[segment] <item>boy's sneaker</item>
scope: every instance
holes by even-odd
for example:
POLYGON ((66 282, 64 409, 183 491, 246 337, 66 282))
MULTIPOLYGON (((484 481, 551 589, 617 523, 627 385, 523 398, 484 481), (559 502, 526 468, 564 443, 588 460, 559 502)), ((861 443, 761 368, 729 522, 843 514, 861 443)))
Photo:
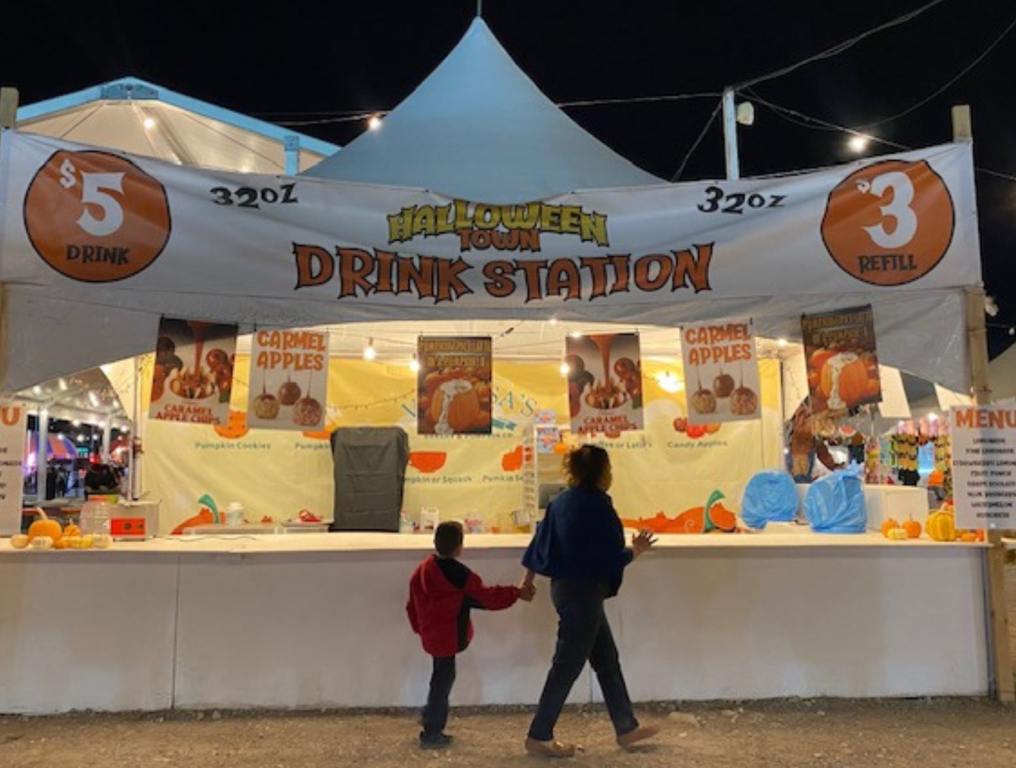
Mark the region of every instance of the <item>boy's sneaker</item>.
POLYGON ((453 737, 445 733, 429 734, 425 732, 421 732, 419 736, 421 747, 427 749, 441 748, 449 746, 453 741, 453 737))

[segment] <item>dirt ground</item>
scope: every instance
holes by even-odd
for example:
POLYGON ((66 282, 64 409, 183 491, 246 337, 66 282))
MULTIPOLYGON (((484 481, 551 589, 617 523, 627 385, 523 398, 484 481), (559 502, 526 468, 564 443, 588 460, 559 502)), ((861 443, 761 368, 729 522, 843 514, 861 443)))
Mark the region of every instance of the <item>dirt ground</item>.
MULTIPOLYGON (((455 712, 447 730, 457 738, 452 749, 424 752, 417 747, 415 717, 410 713, 388 714, 319 713, 307 714, 179 713, 135 715, 79 715, 44 718, 0 717, 0 764, 6 768, 33 768, 158 766, 272 768, 459 766, 490 768, 541 765, 549 761, 524 756, 521 745, 530 714, 519 711, 455 712)), ((718 768, 751 768, 755 766, 837 766, 919 768, 974 766, 988 768, 1016 765, 1016 710, 978 700, 935 700, 899 701, 801 701, 730 704, 689 705, 676 712, 667 704, 640 710, 642 721, 660 723, 665 730, 655 744, 635 753, 623 753, 615 746, 606 713, 597 710, 567 711, 559 726, 558 737, 579 741, 586 749, 579 757, 561 764, 587 767, 628 766, 718 768)))

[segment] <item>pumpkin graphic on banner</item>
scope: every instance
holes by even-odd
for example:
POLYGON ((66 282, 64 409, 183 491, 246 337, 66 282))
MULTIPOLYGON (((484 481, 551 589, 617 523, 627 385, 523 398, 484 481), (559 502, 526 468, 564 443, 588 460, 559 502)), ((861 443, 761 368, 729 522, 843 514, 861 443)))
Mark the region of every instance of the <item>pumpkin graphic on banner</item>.
POLYGON ((812 414, 849 410, 865 404, 880 402, 882 398, 872 307, 867 305, 818 314, 802 315, 801 322, 812 414))
POLYGON ((424 435, 491 434, 492 341, 490 337, 419 337, 418 342, 418 433, 424 435))

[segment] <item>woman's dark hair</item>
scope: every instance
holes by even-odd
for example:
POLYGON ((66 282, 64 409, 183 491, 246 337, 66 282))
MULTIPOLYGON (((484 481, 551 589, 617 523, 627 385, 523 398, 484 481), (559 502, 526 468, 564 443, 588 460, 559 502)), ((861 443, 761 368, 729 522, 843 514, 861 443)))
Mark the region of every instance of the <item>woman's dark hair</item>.
POLYGON ((463 527, 460 523, 453 521, 439 523, 435 531, 434 542, 436 551, 443 557, 453 557, 463 542, 464 536, 463 531, 463 527))
POLYGON ((597 487, 610 466, 609 456, 606 450, 597 446, 586 444, 569 452, 564 459, 564 470, 567 477, 569 486, 591 488, 597 487))

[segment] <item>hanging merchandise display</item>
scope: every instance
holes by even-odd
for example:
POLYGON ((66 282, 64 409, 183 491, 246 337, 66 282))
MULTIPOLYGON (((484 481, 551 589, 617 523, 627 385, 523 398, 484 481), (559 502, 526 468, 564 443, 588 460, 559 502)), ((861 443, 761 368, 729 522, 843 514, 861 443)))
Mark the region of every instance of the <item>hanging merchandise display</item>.
POLYGON ((638 333, 619 333, 615 334, 595 334, 566 338, 565 361, 572 431, 577 434, 616 436, 625 431, 641 430, 644 424, 641 363, 638 333))
POLYGON ((150 418, 157 420, 218 425, 227 423, 229 419, 229 404, 232 392, 237 326, 207 322, 168 318, 160 320, 151 388, 150 418))
POLYGON ((753 324, 749 318, 715 323, 707 323, 685 326, 681 332, 681 344, 684 364, 685 380, 690 383, 687 391, 689 424, 702 424, 760 418, 759 377, 753 324))
POLYGON ((270 330, 259 329, 253 333, 248 391, 247 424, 252 427, 318 432, 325 427, 326 415, 328 372, 328 333, 307 330, 270 330))
POLYGON ((801 315, 801 325, 805 354, 812 413, 848 411, 864 404, 878 402, 882 399, 875 340, 874 319, 871 305, 816 314, 801 315))

